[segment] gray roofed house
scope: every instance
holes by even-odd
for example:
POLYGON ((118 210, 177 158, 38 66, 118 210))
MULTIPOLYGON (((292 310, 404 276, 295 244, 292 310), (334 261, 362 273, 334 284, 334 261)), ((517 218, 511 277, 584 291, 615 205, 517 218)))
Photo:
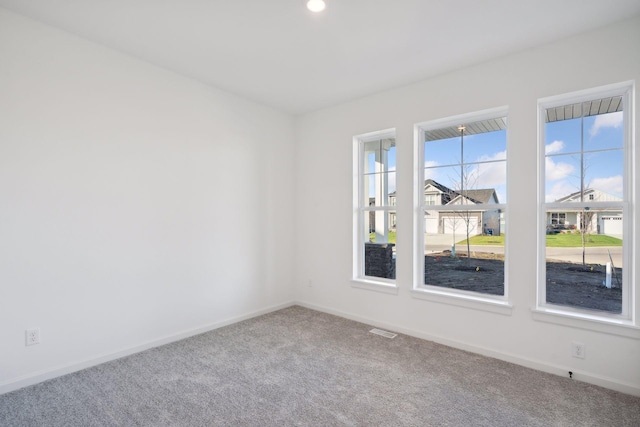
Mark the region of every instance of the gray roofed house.
MULTIPOLYGON (((622 209, 600 208, 596 205, 585 209, 572 207, 562 208, 558 207, 547 210, 546 219, 547 234, 555 234, 563 232, 569 232, 573 230, 578 230, 584 233, 592 233, 619 236, 623 235, 623 214, 622 209)), ((622 201, 620 197, 605 192, 597 189, 587 188, 582 191, 577 191, 555 200, 555 203, 589 202, 601 202, 622 201)))
POLYGON ((440 209, 425 209, 424 231, 428 234, 449 234, 462 236, 467 234, 471 236, 481 234, 499 235, 501 231, 501 211, 497 209, 475 208, 474 205, 490 205, 499 203, 495 189, 472 189, 459 191, 451 189, 429 178, 425 183, 425 205, 429 206, 456 205, 462 204, 469 205, 469 210, 463 214, 459 211, 451 211, 440 209))
MULTIPOLYGON (((496 191, 492 188, 456 191, 432 179, 426 179, 424 185, 424 201, 427 206, 425 213, 425 232, 431 234, 452 234, 461 235, 466 234, 466 221, 461 220, 460 213, 439 209, 428 210, 428 206, 441 206, 462 204, 465 199, 464 204, 469 204, 469 226, 470 235, 485 234, 499 235, 501 231, 501 213, 499 209, 474 208, 473 205, 490 205, 499 203, 496 191)), ((389 204, 392 206, 396 205, 396 193, 392 191, 389 195, 389 204)), ((390 226, 395 226, 395 213, 391 213, 390 226)))
MULTIPOLYGON (((477 190, 465 190, 461 192, 454 191, 454 193, 459 195, 456 197, 465 197, 471 201, 477 204, 482 203, 499 203, 495 189, 479 189, 477 190)), ((455 199, 449 203, 453 203, 455 199)))

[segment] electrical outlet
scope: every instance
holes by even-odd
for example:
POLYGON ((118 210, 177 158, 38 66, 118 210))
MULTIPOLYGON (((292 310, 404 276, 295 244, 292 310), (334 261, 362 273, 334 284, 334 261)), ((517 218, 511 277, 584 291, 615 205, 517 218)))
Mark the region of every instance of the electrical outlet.
POLYGON ((40 343, 40 329, 38 328, 35 328, 31 329, 27 329, 26 332, 26 346, 34 345, 40 343))
POLYGON ((577 342, 572 342, 572 356, 578 358, 584 359, 585 357, 585 344, 577 342))

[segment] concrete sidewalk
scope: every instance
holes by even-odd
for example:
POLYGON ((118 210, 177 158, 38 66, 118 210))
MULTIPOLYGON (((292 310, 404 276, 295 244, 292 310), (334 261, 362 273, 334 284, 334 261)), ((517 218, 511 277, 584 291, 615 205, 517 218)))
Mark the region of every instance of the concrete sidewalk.
MULTIPOLYGON (((615 267, 623 268, 623 253, 621 245, 612 247, 587 247, 585 260, 587 264, 596 264, 605 265, 610 261, 609 254, 610 254, 615 267)), ((454 240, 453 235, 449 234, 430 234, 425 234, 425 254, 439 252, 446 250, 451 250, 454 240)), ((582 263, 582 247, 561 248, 551 247, 546 249, 546 257, 573 263, 582 263)), ((473 252, 488 252, 498 254, 504 254, 504 246, 475 245, 471 245, 469 249, 473 252)), ((456 244, 456 251, 466 252, 467 249, 466 244, 456 244)), ((465 238, 456 234, 455 239, 459 242, 465 238)))
MULTIPOLYGON (((585 262, 588 264, 594 264, 607 265, 605 264, 610 261, 609 253, 611 255, 611 259, 615 267, 619 268, 623 268, 623 260, 622 247, 618 246, 614 247, 587 247, 585 254, 585 262)), ((546 257, 548 258, 571 262, 574 263, 582 263, 582 247, 564 248, 551 248, 546 248, 546 257)))

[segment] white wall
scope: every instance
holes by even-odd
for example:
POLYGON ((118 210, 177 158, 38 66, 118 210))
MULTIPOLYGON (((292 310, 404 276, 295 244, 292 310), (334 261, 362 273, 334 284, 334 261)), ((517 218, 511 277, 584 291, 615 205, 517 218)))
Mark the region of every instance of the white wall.
POLYGON ((293 118, 0 9, 0 392, 107 359, 286 304, 292 301, 293 213, 293 118), (41 345, 25 347, 25 328, 41 327, 41 345))
MULTIPOLYGON (((640 340, 601 332, 537 321, 532 318, 536 289, 537 99, 640 78, 640 18, 600 29, 600 30, 393 90, 303 116, 297 121, 296 184, 296 216, 298 220, 296 256, 296 278, 297 300, 309 306, 490 355, 563 375, 572 369, 576 378, 640 395, 640 340), (509 261, 508 273, 509 299, 514 307, 510 316, 412 298, 412 244, 413 124, 505 105, 509 106, 508 178, 509 188, 508 233, 509 261), (389 128, 397 128, 398 242, 397 282, 400 288, 398 296, 351 287, 352 237, 352 136, 389 128), (586 358, 582 360, 569 356, 572 340, 586 344, 586 358)), ((636 211, 632 221, 637 225, 640 218, 636 211)), ((634 239, 640 241, 637 226, 634 239)), ((639 267, 637 247, 635 269, 639 267)), ((640 168, 636 152, 635 165, 640 168)), ((636 109, 635 122, 640 123, 636 109)))
POLYGON ((531 315, 535 294, 536 152, 536 103, 539 98, 640 77, 640 19, 331 108, 295 119, 0 9, 0 374, 0 392, 281 306, 295 299, 307 305, 561 374, 571 368, 579 378, 640 395, 640 340, 535 321, 531 315), (507 316, 411 298, 413 123, 505 105, 509 105, 509 245, 519 250, 510 252, 508 279, 513 315, 507 316), (351 288, 352 135, 397 127, 398 201, 398 296, 351 288), (42 344, 25 348, 24 330, 41 327, 42 344), (586 360, 570 358, 568 348, 573 340, 587 344, 586 360))

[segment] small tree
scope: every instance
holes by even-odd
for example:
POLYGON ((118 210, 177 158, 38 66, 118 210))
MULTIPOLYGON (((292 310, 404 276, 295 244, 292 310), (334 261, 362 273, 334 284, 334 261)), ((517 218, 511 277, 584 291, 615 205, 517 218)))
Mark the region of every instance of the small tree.
POLYGON ((580 229, 582 248, 582 262, 583 266, 586 266, 586 243, 590 240, 590 236, 593 228, 593 221, 595 212, 590 210, 588 207, 582 209, 580 215, 580 229))
MULTIPOLYGON (((476 187, 478 178, 478 175, 471 170, 470 166, 464 164, 464 133, 466 129, 464 125, 460 125, 458 129, 460 132, 460 179, 458 183, 457 194, 452 196, 452 200, 459 199, 460 203, 465 205, 470 203, 471 199, 468 195, 469 190, 476 187)), ((463 211, 456 211, 463 221, 465 225, 467 249, 467 261, 469 264, 471 257, 470 247, 471 215, 469 210, 463 211)))
MULTIPOLYGON (((476 189, 478 180, 478 175, 472 169, 470 165, 461 165, 459 181, 453 180, 456 184, 456 188, 451 190, 448 195, 450 202, 453 201, 453 204, 468 205, 477 203, 469 196, 471 189, 476 189)), ((466 242, 467 250, 467 259, 470 263, 471 255, 470 247, 471 229, 472 231, 471 221, 475 219, 470 210, 456 211, 453 221, 454 247, 455 245, 455 233, 457 221, 461 220, 465 227, 466 242)))
MULTIPOLYGON (((590 239, 590 235, 593 227, 592 226, 595 212, 591 210, 587 207, 581 209, 579 225, 580 229, 582 250, 582 265, 586 267, 586 244, 590 239)), ((580 172, 580 201, 584 203, 586 194, 589 190, 590 183, 585 183, 585 179, 589 166, 588 159, 583 156, 580 161, 581 165, 580 172)))

